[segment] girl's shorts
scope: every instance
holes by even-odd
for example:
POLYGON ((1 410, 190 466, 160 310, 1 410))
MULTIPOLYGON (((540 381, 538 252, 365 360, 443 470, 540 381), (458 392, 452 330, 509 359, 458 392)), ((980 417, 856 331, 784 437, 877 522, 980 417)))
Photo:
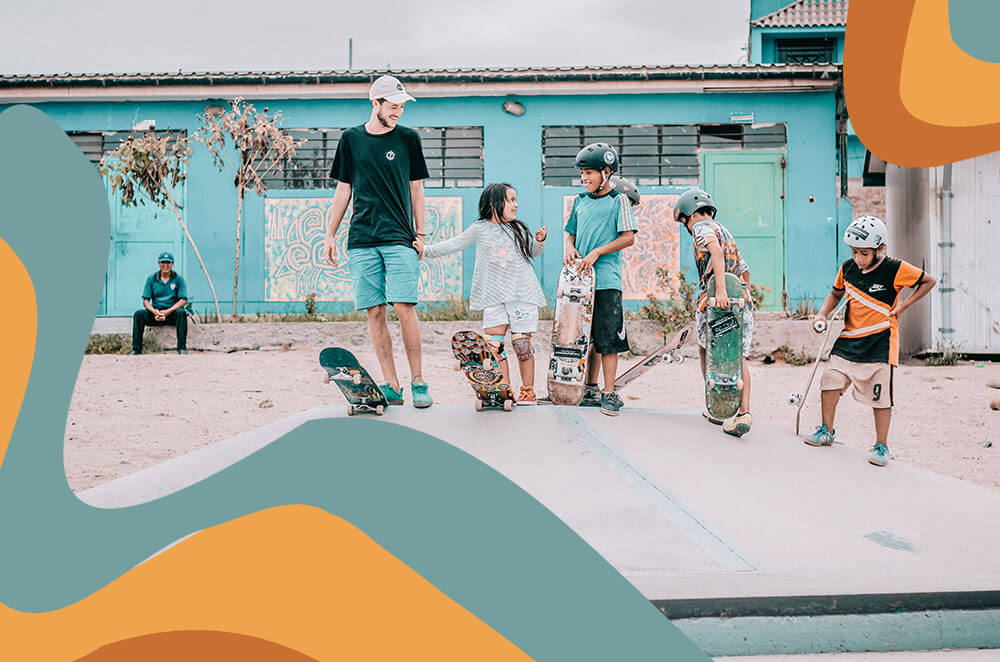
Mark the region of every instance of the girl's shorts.
POLYGON ((487 307, 483 311, 483 328, 487 329, 495 326, 508 325, 511 333, 536 333, 538 328, 538 307, 533 304, 518 302, 509 302, 487 307))

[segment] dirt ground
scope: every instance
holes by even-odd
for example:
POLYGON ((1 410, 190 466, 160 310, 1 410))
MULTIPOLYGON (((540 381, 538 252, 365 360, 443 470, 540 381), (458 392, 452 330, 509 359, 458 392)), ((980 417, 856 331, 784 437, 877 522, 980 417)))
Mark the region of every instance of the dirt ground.
MULTIPOLYGON (((374 354, 368 346, 364 323, 337 323, 282 352, 279 343, 250 351, 193 351, 185 356, 170 353, 137 356, 85 355, 67 421, 65 465, 70 488, 82 490, 319 405, 342 405, 345 401, 336 386, 323 384, 317 356, 324 345, 348 346, 380 380, 374 354)), ((894 461, 907 463, 993 488, 1000 488, 1000 440, 993 427, 1000 423, 1000 411, 990 410, 989 403, 1000 395, 989 383, 1000 385, 1000 364, 968 363, 949 367, 903 366, 896 370, 894 412, 889 444, 894 461)), ((657 366, 622 392, 626 407, 663 408, 702 408, 703 385, 696 357, 679 365, 657 366)), ((473 395, 462 374, 455 371, 448 339, 454 330, 479 327, 476 322, 422 323, 424 374, 436 403, 472 406, 473 395)), ((793 430, 795 409, 787 404, 788 393, 801 390, 812 366, 766 365, 755 359, 751 366, 753 421, 793 430)), ((871 410, 854 402, 847 393, 837 415, 838 443, 857 448, 869 448, 874 441, 871 410)), ((536 342, 536 389, 543 395, 548 346, 541 332, 536 342)), ((809 433, 820 420, 817 383, 803 411, 802 430, 809 433)), ((409 375, 397 330, 393 330, 398 371, 405 381, 409 375)), ((765 431, 758 426, 743 438, 746 444, 765 431)), ((836 449, 816 449, 817 461, 836 449)), ((619 372, 636 359, 622 361, 619 372)), ((865 464, 859 470, 880 470, 865 464)), ((695 357, 693 346, 685 352, 695 357)))

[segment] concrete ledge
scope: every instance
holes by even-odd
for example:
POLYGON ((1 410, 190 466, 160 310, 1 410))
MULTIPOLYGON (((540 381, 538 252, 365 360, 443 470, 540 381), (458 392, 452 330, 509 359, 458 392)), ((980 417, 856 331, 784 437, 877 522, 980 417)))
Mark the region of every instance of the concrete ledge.
MULTIPOLYGON (((248 322, 236 323, 188 324, 188 350, 226 352, 245 350, 279 350, 282 346, 319 348, 334 345, 353 347, 367 344, 367 326, 365 322, 248 322)), ((756 358, 783 346, 814 359, 822 337, 814 333, 809 320, 795 320, 765 315, 755 321, 752 355, 756 358)), ((642 355, 653 351, 663 342, 659 323, 647 320, 631 320, 626 323, 633 352, 642 355)), ((450 337, 455 331, 469 328, 480 329, 481 322, 468 320, 449 322, 421 322, 424 342, 439 342, 450 337)), ((92 333, 131 333, 132 317, 104 317, 95 319, 92 333)), ((174 327, 149 327, 146 333, 151 333, 165 350, 177 347, 174 327)), ((547 353, 552 322, 542 321, 536 336, 539 351, 547 353)), ((697 357, 697 342, 693 340, 685 347, 684 354, 689 357, 697 357)), ((394 343, 400 343, 398 323, 390 323, 394 343)), ((833 334, 839 334, 843 322, 836 322, 833 334)))
POLYGON ((808 654, 836 652, 877 652, 1000 647, 1000 610, 945 610, 899 613, 816 616, 717 618, 676 619, 672 621, 710 656, 734 656, 808 654))

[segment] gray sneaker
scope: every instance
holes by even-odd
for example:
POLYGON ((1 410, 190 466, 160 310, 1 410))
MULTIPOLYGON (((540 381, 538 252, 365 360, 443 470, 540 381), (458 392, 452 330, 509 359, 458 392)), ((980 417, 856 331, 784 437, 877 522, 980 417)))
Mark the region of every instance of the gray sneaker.
POLYGON ((601 413, 610 416, 617 416, 621 408, 623 407, 623 403, 619 395, 615 392, 609 393, 602 393, 600 403, 601 409, 601 413))
POLYGON ((602 393, 599 386, 595 384, 586 384, 585 386, 583 398, 579 405, 579 406, 590 407, 600 407, 602 402, 602 393))

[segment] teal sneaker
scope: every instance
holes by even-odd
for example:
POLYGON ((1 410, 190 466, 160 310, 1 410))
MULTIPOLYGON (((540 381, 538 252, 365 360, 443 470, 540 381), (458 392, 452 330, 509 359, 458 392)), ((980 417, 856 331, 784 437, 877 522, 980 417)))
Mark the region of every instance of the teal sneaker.
POLYGON ((417 408, 425 408, 429 407, 433 404, 433 400, 429 393, 429 388, 427 382, 412 382, 411 387, 413 403, 413 406, 417 408))
POLYGON ((602 393, 599 386, 596 384, 586 384, 585 386, 583 398, 579 404, 579 406, 588 407, 600 407, 602 404, 602 393))
POLYGON ((380 390, 382 391, 389 405, 400 405, 404 404, 402 390, 393 389, 388 382, 383 384, 379 385, 380 390))
POLYGON ((609 393, 602 393, 600 400, 601 413, 610 416, 617 416, 620 410, 623 406, 623 403, 619 395, 615 392, 609 393))
POLYGON ((889 452, 886 445, 877 442, 872 448, 868 460, 872 465, 879 466, 885 466, 889 460, 889 452))
POLYGON ((825 424, 817 426, 815 431, 804 439, 804 443, 816 447, 833 445, 835 438, 835 431, 831 430, 828 430, 825 424))

